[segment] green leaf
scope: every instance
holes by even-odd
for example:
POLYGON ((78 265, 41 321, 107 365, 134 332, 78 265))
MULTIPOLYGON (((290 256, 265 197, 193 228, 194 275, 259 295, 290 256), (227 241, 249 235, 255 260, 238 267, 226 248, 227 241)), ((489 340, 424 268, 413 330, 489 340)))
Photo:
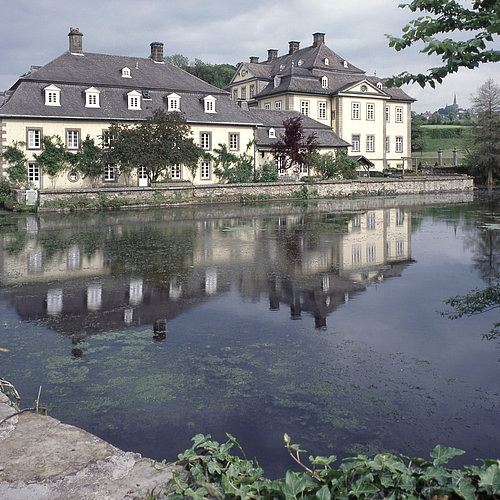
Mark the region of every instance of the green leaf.
POLYGON ((365 495, 373 494, 379 491, 378 487, 371 482, 370 478, 371 474, 368 475, 357 480, 351 487, 349 494, 358 496, 365 495))
POLYGON ((449 447, 445 447, 441 445, 438 445, 431 451, 430 456, 434 459, 433 464, 435 466, 446 463, 453 457, 461 455, 466 451, 455 448, 449 447))
POLYGON ((465 500, 476 500, 476 494, 475 496, 476 489, 468 482, 462 480, 457 486, 451 485, 453 490, 457 495, 465 500))
POLYGON ((303 473, 299 473, 290 471, 286 471, 285 482, 282 489, 283 493, 288 497, 292 497, 293 498, 304 491, 307 487, 312 486, 316 484, 310 477, 303 473))
POLYGON ((316 498, 318 498, 320 500, 331 500, 332 497, 329 489, 327 485, 323 485, 316 493, 316 498))
POLYGON ((495 495, 500 492, 500 466, 498 463, 489 466, 485 471, 482 471, 479 475, 480 479, 479 486, 487 489, 488 493, 495 495))

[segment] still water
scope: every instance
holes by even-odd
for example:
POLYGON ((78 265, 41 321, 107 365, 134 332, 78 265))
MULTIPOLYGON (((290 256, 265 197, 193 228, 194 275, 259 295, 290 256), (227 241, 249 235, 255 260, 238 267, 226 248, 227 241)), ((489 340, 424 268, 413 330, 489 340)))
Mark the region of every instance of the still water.
POLYGON ((348 455, 384 451, 424 456, 438 443, 467 450, 460 463, 472 463, 476 457, 498 458, 500 447, 499 416, 500 343, 482 338, 498 319, 498 310, 454 321, 441 316, 445 298, 487 285, 499 270, 500 228, 499 192, 491 198, 473 194, 265 204, 254 206, 224 205, 141 211, 50 215, 0 215, 0 348, 0 374, 14 384, 23 398, 23 406, 31 406, 41 384, 42 402, 52 416, 85 429, 123 449, 136 451, 153 458, 172 460, 190 444, 190 438, 201 431, 223 441, 227 431, 235 436, 250 457, 256 457, 268 475, 280 476, 292 465, 282 444, 285 431, 312 454, 348 455))

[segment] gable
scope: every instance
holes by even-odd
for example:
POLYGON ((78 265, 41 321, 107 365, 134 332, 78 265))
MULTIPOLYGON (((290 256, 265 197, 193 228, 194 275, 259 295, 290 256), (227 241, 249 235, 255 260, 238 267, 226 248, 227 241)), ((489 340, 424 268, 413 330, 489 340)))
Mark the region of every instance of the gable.
POLYGON ((364 78, 363 80, 351 83, 338 90, 338 95, 352 95, 361 96, 366 95, 371 97, 369 98, 387 98, 390 96, 375 84, 364 78))

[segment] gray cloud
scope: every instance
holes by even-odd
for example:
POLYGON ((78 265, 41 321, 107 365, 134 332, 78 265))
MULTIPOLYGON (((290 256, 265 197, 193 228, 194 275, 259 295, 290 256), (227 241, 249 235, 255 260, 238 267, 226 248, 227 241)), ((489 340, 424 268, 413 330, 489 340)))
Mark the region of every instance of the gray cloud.
MULTIPOLYGON (((325 32, 328 46, 358 67, 382 77, 405 71, 423 71, 437 63, 415 48, 399 53, 389 47, 384 33, 398 35, 411 17, 411 12, 398 8, 395 0, 351 0, 347 2, 326 2, 322 0, 258 0, 243 3, 226 0, 187 0, 181 1, 159 0, 88 0, 79 4, 55 0, 17 0, 13 2, 2 1, 2 29, 0 33, 0 89, 7 89, 33 64, 45 64, 68 49, 67 35, 70 26, 79 28, 84 34, 84 51, 148 57, 150 41, 164 41, 166 54, 181 53, 192 59, 197 58, 214 63, 228 62, 234 64, 255 55, 265 59, 268 48, 277 48, 282 53, 287 51, 290 39, 300 41, 302 46, 310 45, 314 31, 325 32)), ((450 76, 435 90, 414 86, 404 89, 419 101, 413 106, 416 111, 433 110, 452 102, 455 92, 460 105, 468 107, 470 95, 489 77, 500 81, 500 66, 491 64, 474 71, 460 71, 458 75, 450 76)))

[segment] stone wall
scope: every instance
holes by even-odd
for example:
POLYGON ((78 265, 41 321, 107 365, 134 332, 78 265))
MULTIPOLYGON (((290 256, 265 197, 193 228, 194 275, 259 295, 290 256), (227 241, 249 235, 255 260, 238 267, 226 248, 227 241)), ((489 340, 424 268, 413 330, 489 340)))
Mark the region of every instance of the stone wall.
POLYGON ((239 201, 242 197, 270 199, 307 197, 312 198, 341 198, 359 196, 366 196, 462 192, 473 189, 473 180, 469 176, 427 176, 402 178, 378 178, 337 181, 322 181, 314 183, 294 182, 271 183, 232 184, 201 186, 182 185, 177 186, 155 187, 101 188, 97 191, 91 189, 39 190, 39 211, 58 210, 50 206, 53 202, 64 201, 71 202, 79 199, 96 200, 115 200, 114 206, 119 205, 116 200, 129 200, 123 204, 129 206, 132 200, 137 200, 137 205, 145 204, 152 206, 175 202, 184 203, 188 201, 198 202, 239 201))

